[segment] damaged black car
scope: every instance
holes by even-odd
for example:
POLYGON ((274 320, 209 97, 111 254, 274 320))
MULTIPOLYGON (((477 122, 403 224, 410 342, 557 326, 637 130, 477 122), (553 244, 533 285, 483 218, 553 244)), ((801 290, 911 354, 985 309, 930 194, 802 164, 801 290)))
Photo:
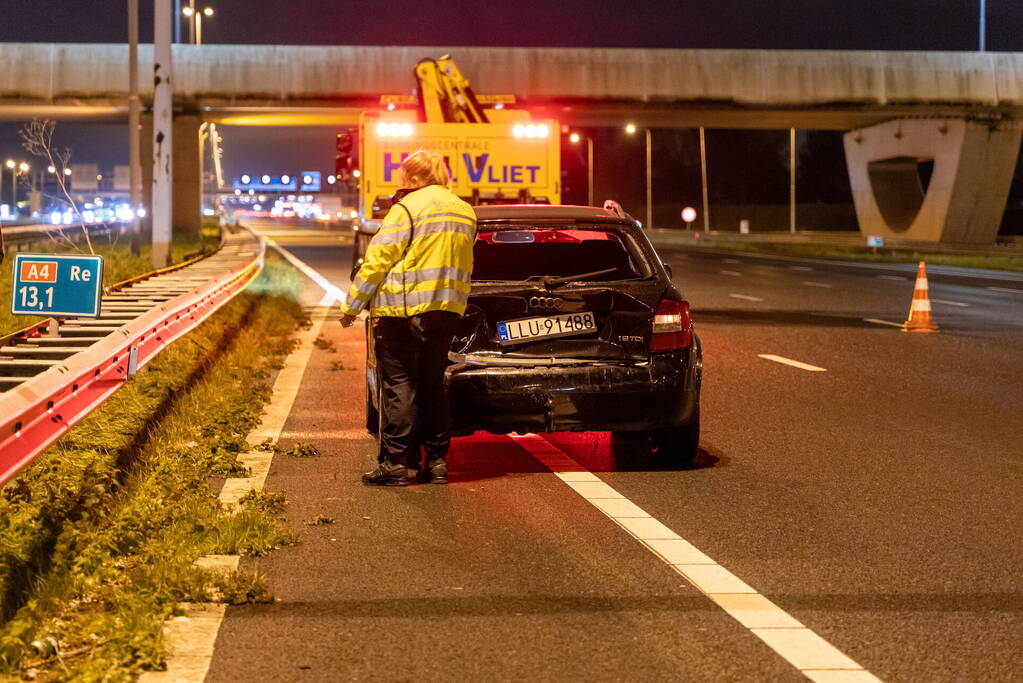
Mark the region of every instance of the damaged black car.
MULTIPOLYGON (((467 435, 479 430, 494 432, 611 431, 620 437, 645 441, 663 465, 686 466, 698 455, 702 357, 689 306, 638 223, 610 201, 605 208, 532 205, 493 205, 476 207, 478 227, 471 294, 460 331, 452 343, 449 372, 453 435, 467 435)), ((367 378, 367 427, 375 433, 377 420, 375 371, 370 348, 367 378)))

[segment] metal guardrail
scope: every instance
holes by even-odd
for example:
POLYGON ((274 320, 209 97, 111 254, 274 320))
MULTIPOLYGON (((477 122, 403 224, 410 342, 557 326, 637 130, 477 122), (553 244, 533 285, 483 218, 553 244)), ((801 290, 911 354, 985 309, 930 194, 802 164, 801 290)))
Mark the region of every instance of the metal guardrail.
POLYGON ((220 251, 174 268, 151 272, 147 278, 130 280, 111 290, 102 298, 101 315, 98 319, 78 319, 61 323, 58 336, 49 336, 45 321, 0 340, 0 486, 7 482, 39 454, 123 386, 130 376, 147 365, 161 350, 197 326, 236 295, 261 271, 266 244, 247 231, 227 236, 220 251))
MULTIPOLYGON (((38 224, 22 225, 8 225, 0 226, 0 234, 6 247, 20 243, 51 239, 55 240, 62 235, 69 238, 76 237, 82 232, 83 223, 64 225, 38 224)), ((83 224, 89 231, 91 237, 107 235, 122 228, 125 224, 117 222, 98 222, 83 224)))

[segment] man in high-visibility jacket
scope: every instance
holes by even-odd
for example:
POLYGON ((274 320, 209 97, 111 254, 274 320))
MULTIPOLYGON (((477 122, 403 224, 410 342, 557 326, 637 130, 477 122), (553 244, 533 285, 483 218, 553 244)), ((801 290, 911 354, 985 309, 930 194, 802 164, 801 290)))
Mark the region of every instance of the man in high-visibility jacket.
POLYGON ((421 480, 437 484, 447 484, 446 456, 450 443, 450 413, 444 379, 448 351, 469 297, 477 219, 472 208, 448 189, 451 179, 442 156, 420 150, 404 160, 398 173, 401 188, 394 197, 395 202, 371 242, 342 308, 341 324, 347 328, 368 304, 370 312, 381 394, 380 462, 377 468, 361 477, 366 485, 407 486, 408 467, 420 467, 420 446, 425 453, 425 467, 419 470, 421 480))

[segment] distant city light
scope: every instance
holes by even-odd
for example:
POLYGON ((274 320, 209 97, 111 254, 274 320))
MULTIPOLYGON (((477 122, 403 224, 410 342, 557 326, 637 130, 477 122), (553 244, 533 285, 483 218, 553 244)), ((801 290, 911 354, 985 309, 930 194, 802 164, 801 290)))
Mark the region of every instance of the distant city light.
POLYGON ((581 138, 579 134, 574 132, 570 134, 569 138, 571 143, 577 143, 579 142, 581 138))
POLYGON ((51 165, 47 168, 48 173, 52 174, 56 174, 56 170, 55 166, 51 165))
POLYGON ((636 125, 632 123, 628 123, 625 127, 625 132, 630 135, 635 133, 637 129, 636 125))
POLYGON ((287 184, 291 182, 291 179, 289 175, 285 175, 281 176, 281 181, 283 184, 287 184))
POLYGON ((684 222, 691 223, 696 220, 697 214, 696 210, 692 207, 685 207, 681 212, 681 217, 684 222))
POLYGON ((11 159, 8 159, 5 164, 7 168, 12 169, 14 169, 16 165, 15 161, 11 159))
POLYGON ((69 168, 65 168, 63 172, 65 176, 69 176, 72 175, 72 170, 69 168))
POLYGON ((241 176, 241 180, 242 184, 248 184, 251 182, 251 178, 248 174, 244 174, 241 176))
POLYGON ((213 8, 209 7, 207 7, 203 9, 203 14, 207 17, 213 16, 214 12, 213 8))
POLYGON ((352 172, 353 177, 358 178, 361 176, 361 171, 358 169, 354 169, 352 172))
POLYGON ((22 172, 26 172, 29 170, 30 166, 26 162, 22 162, 19 166, 19 170, 22 172))
POLYGON ((271 180, 270 176, 268 175, 263 175, 261 179, 262 183, 265 185, 270 184, 271 180))
POLYGON ((303 183, 307 185, 312 184, 313 180, 312 176, 306 174, 303 178, 303 183))
POLYGON ((328 184, 332 185, 336 183, 336 177, 333 175, 329 175, 326 179, 328 184))
POLYGON ((193 8, 187 6, 182 9, 182 14, 187 17, 191 17, 194 13, 194 12, 193 8))
POLYGON ((387 110, 390 111, 394 111, 395 109, 396 108, 394 103, 393 102, 387 104, 387 110))
POLYGON ((241 194, 241 190, 240 189, 236 189, 235 188, 234 193, 236 196, 241 194))
POLYGON ((248 191, 248 195, 252 196, 252 195, 256 194, 255 193, 254 189, 249 189, 248 191))

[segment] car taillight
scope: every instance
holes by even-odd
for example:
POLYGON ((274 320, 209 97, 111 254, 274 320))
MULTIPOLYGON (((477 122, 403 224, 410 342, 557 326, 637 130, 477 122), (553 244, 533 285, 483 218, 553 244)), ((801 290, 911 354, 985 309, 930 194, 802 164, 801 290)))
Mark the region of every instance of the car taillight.
POLYGON ((651 344, 651 351, 667 351, 687 348, 692 345, 692 320, 689 303, 671 299, 664 299, 660 303, 653 317, 651 344))

